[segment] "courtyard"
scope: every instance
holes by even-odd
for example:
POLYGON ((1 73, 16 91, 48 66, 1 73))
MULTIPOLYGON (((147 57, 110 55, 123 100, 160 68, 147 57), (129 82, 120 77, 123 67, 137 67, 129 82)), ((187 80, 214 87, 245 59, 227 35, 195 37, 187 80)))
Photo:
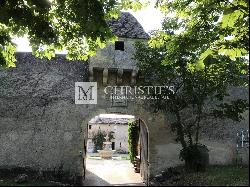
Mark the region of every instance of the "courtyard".
POLYGON ((129 160, 113 160, 93 159, 87 159, 86 168, 87 169, 85 183, 84 181, 84 186, 146 186, 142 182, 140 174, 134 172, 133 166, 130 162, 129 160))

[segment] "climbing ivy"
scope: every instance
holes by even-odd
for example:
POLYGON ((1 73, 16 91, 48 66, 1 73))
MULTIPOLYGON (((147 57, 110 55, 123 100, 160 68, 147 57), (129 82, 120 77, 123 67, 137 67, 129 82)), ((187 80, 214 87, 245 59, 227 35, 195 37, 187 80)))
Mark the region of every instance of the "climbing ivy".
POLYGON ((135 122, 137 121, 132 121, 128 123, 128 137, 129 149, 129 153, 130 161, 133 162, 138 153, 137 147, 139 139, 139 125, 135 122))

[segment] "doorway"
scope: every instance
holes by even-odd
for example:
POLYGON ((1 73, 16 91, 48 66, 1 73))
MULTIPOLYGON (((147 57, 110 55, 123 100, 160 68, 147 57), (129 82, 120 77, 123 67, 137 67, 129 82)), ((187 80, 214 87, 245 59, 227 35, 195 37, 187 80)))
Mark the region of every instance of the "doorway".
POLYGON ((147 184, 148 176, 148 139, 147 134, 147 129, 143 127, 143 123, 141 120, 140 129, 140 138, 139 136, 141 146, 140 150, 141 164, 141 173, 134 172, 134 168, 133 164, 129 161, 128 142, 128 122, 135 119, 135 117, 130 115, 112 114, 101 114, 94 117, 89 121, 88 126, 88 133, 87 144, 86 151, 87 149, 86 166, 86 175, 84 183, 85 186, 121 185, 128 186, 134 185, 135 186, 144 186, 147 184), (105 137, 109 137, 110 146, 109 148, 113 153, 112 157, 108 159, 102 159, 99 153, 102 148, 103 150, 105 145, 101 145, 96 139, 100 139, 104 140, 105 137))

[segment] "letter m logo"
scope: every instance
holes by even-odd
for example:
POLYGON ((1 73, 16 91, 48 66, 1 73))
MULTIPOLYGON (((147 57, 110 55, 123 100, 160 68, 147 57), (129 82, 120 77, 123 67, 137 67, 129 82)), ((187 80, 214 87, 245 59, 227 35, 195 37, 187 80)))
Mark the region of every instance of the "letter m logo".
POLYGON ((97 82, 76 82, 75 85, 75 104, 97 104, 97 82))

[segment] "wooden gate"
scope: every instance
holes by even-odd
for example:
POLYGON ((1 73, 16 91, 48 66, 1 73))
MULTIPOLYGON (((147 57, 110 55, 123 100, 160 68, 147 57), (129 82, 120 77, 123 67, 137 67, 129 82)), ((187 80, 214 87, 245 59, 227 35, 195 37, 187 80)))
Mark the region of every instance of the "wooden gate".
POLYGON ((139 120, 140 130, 140 161, 141 159, 140 167, 141 178, 142 177, 144 183, 148 185, 148 179, 149 181, 148 172, 148 168, 149 164, 148 157, 148 133, 146 125, 142 122, 144 121, 139 120))

